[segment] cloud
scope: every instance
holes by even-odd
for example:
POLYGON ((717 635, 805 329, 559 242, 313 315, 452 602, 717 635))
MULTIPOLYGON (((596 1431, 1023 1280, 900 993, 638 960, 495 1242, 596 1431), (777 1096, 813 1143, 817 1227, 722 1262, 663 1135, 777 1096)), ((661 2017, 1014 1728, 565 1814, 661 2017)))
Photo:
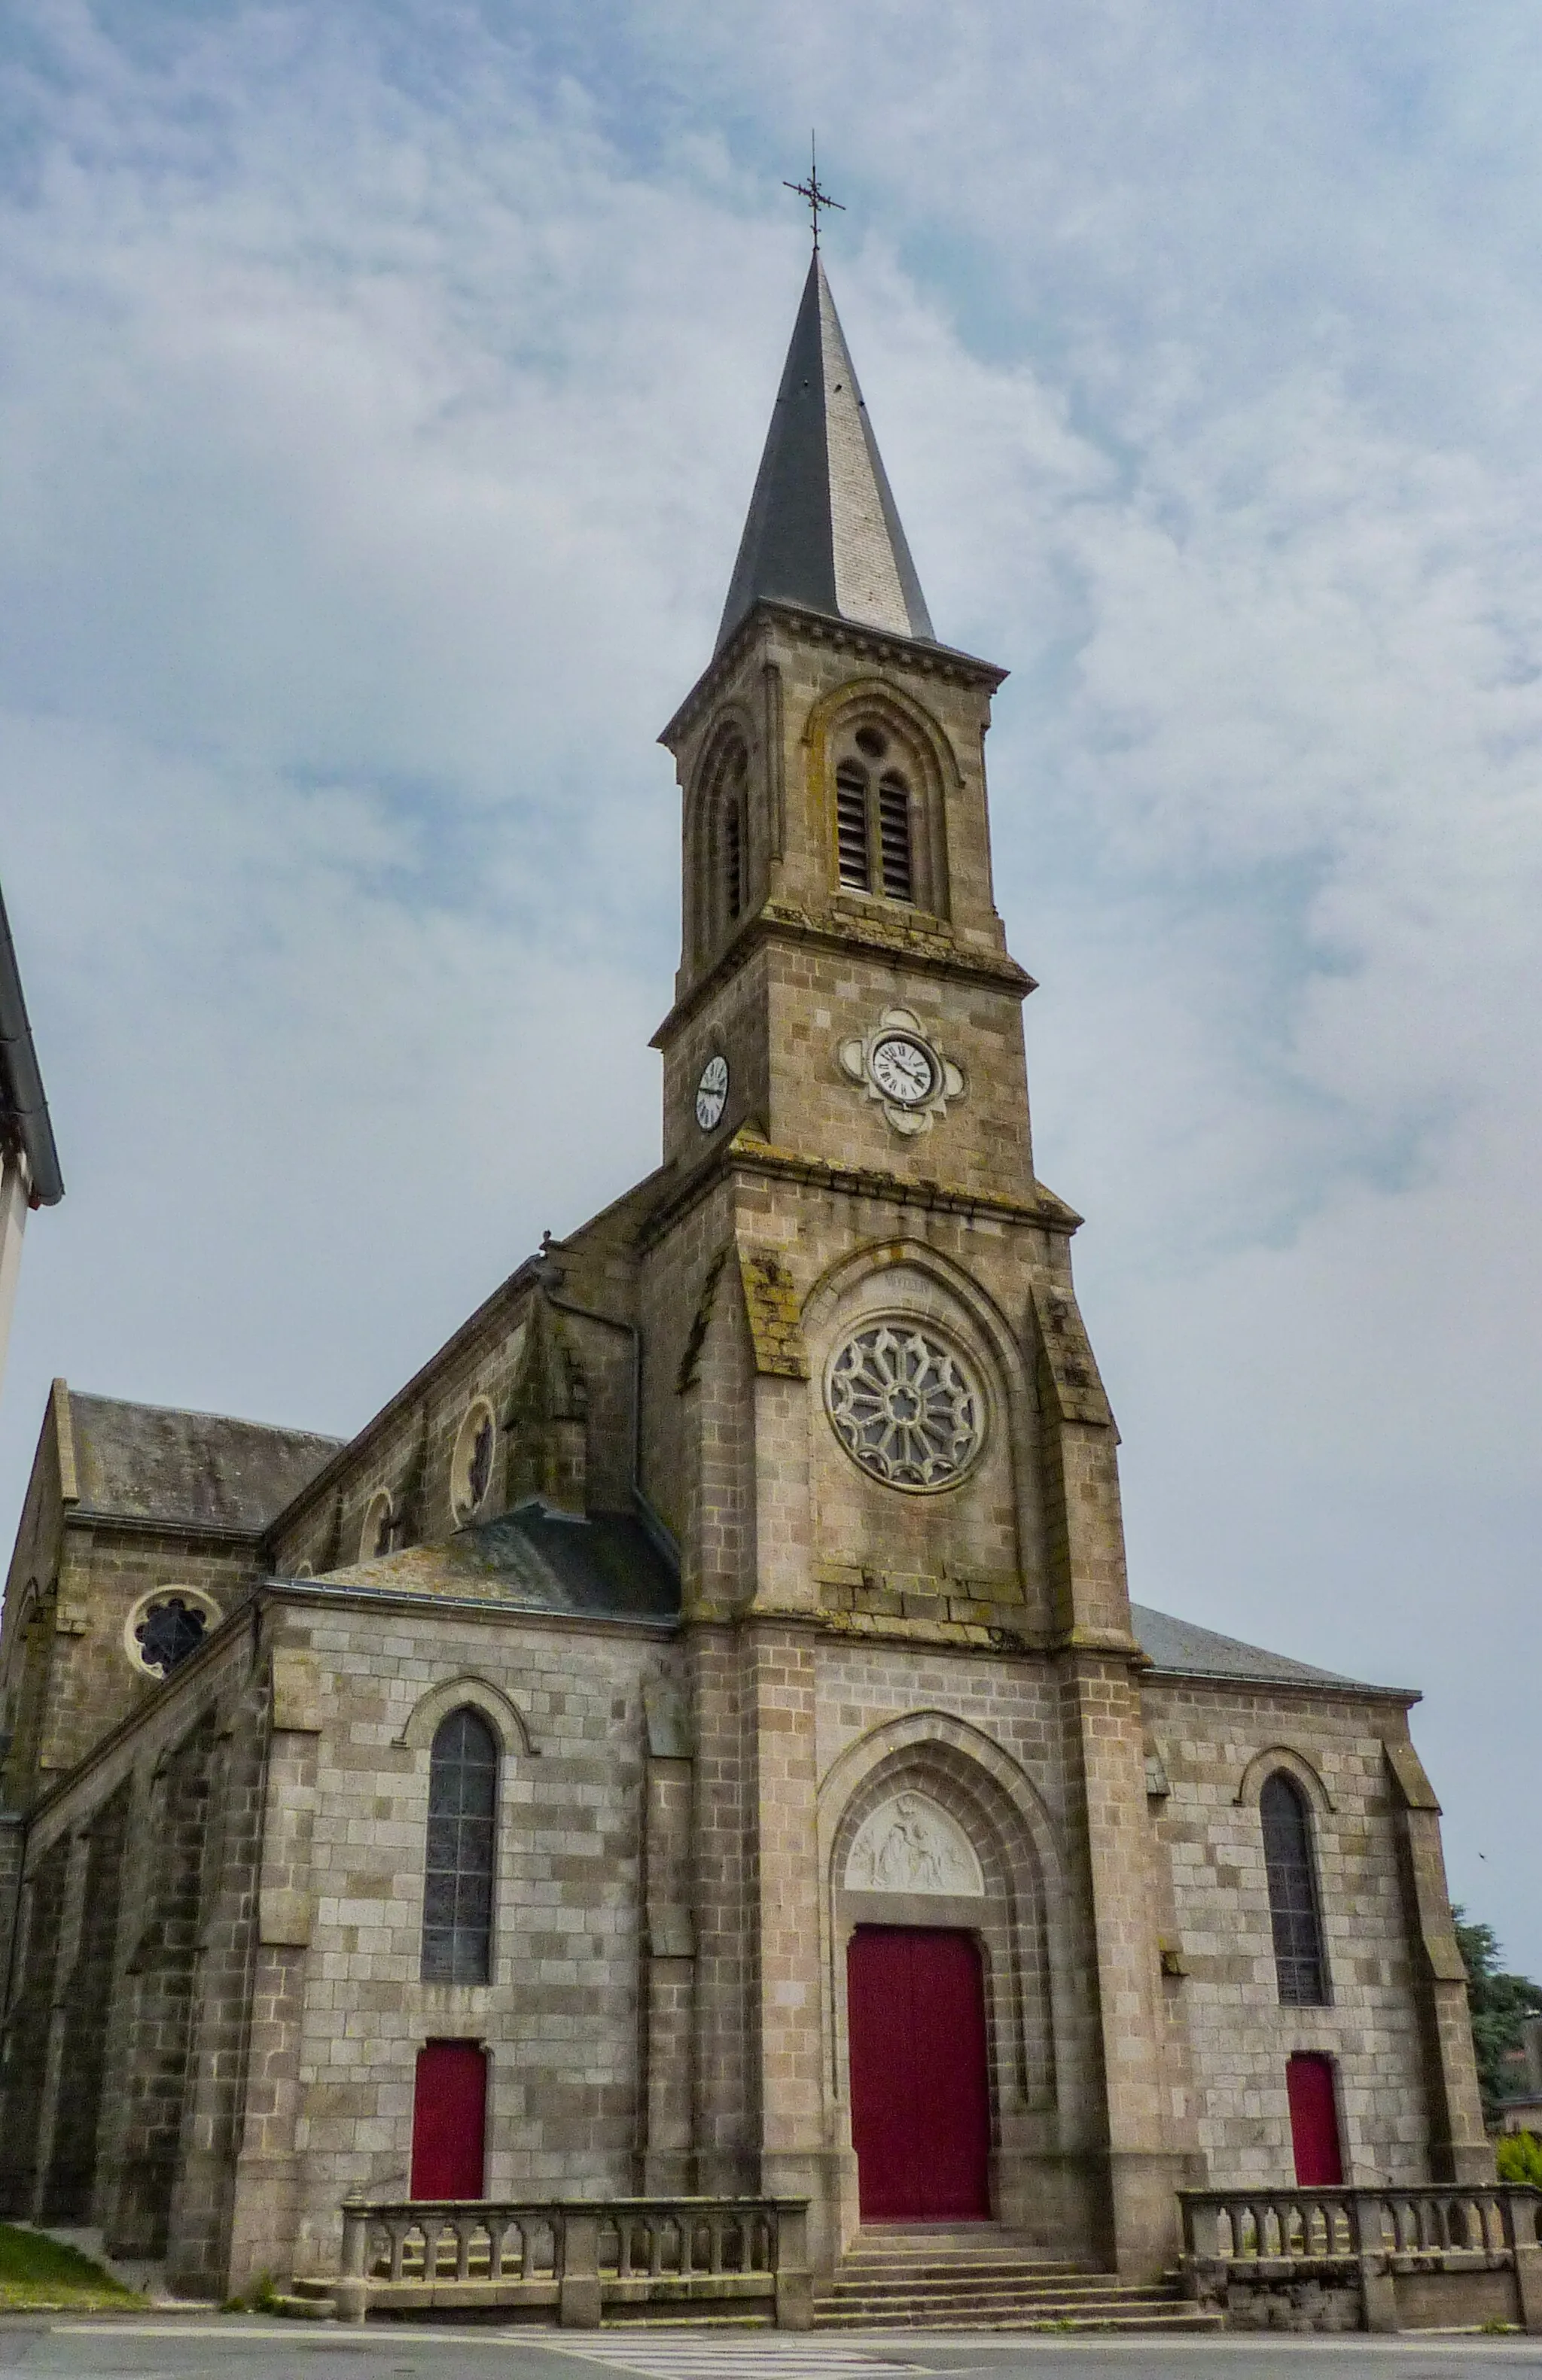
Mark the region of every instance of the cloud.
POLYGON ((1197 0, 785 6, 225 6, 20 0, 0 42, 0 804, 5 876, 70 1191, 31 1231, 3 1421, 14 1505, 46 1379, 351 1428, 532 1245, 609 1198, 655 1159, 657 1065, 646 1047, 674 966, 678 816, 656 732, 708 655, 802 268, 789 174, 813 120, 846 213, 829 234, 838 296, 940 634, 1013 665, 990 744, 998 895, 1016 950, 1044 982, 1027 1012, 1039 1164, 1092 1219, 1077 1247, 1085 1304, 1120 1415, 1136 1592, 1316 1660, 1430 1682, 1420 1736, 1444 1777, 1460 1887, 1541 1968, 1536 1855, 1499 1748, 1530 1728, 1539 1411, 1535 1207, 1542 590, 1533 413, 1542 340, 1532 264, 1540 32, 1518 6, 1216 11, 1197 0))

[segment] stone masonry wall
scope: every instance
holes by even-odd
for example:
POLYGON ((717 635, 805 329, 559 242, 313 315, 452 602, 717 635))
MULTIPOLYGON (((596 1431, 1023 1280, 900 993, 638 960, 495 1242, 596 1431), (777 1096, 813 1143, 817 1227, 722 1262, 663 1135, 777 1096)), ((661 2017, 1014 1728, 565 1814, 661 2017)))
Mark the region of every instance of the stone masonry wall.
POLYGON ((1284 2067, 1291 2051, 1326 2053, 1336 2061, 1347 2181, 1425 2181, 1429 2127, 1409 1931, 1382 1742, 1403 1731, 1402 1706, 1334 1694, 1153 1678, 1144 1687, 1144 1719, 1172 1791, 1154 1804, 1156 1834, 1170 1863, 1180 1958, 1188 1971, 1181 1987, 1197 2096, 1197 2131, 1210 2186, 1289 2185, 1294 2178, 1284 2067), (1276 1748, 1308 1788, 1332 2002, 1319 2009, 1279 2004, 1256 1790, 1276 1748))
MULTIPOLYGON (((295 2041, 298 2268, 326 2269, 337 2253, 342 2198, 353 2189, 405 2195, 410 2159, 414 2065, 428 2039, 462 2036, 486 2043, 491 2058, 487 2185, 490 2194, 598 2193, 632 2189, 642 2132, 639 2069, 644 1682, 668 1669, 667 1632, 651 1627, 561 1625, 520 1616, 373 1609, 342 1599, 288 1603, 283 1644, 315 1658, 318 1700, 310 1839, 311 1925, 284 2007, 295 2041), (478 1694, 508 1739, 500 1780, 494 1981, 486 1986, 434 1985, 421 1980, 422 1876, 431 1735, 402 1741, 415 1709, 435 1692, 478 1694)), ((271 2022, 263 2038, 275 2056, 283 2045, 271 2022)))

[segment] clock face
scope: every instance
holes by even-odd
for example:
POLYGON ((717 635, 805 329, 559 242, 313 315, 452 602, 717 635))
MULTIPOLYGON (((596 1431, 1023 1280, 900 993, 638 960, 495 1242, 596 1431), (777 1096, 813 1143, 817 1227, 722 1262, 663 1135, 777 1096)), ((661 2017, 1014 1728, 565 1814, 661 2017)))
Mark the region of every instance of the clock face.
POLYGON ((695 1097, 695 1114, 698 1124, 704 1133, 712 1132, 720 1121, 726 1105, 729 1080, 728 1062, 722 1054, 715 1054, 707 1061, 699 1081, 695 1097))
POLYGON ((917 1041, 900 1034, 889 1034, 872 1048, 869 1062, 872 1078, 885 1097, 904 1107, 916 1106, 931 1098, 936 1087, 936 1065, 928 1050, 917 1041))

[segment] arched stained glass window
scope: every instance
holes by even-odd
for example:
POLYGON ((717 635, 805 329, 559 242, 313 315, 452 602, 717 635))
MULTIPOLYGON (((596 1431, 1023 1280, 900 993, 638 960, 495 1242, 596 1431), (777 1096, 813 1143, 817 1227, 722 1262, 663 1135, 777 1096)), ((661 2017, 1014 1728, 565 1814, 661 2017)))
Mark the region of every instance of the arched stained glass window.
POLYGON ((1300 1787, 1284 1770, 1276 1770, 1266 1779, 1259 1798, 1279 2001, 1288 2005, 1327 2005, 1328 1979, 1307 1805, 1300 1787))
POLYGON ((490 1980, 498 1747, 490 1726, 475 1709, 464 1706, 449 1714, 434 1732, 431 1753, 422 1966, 423 1981, 483 1985, 490 1980))

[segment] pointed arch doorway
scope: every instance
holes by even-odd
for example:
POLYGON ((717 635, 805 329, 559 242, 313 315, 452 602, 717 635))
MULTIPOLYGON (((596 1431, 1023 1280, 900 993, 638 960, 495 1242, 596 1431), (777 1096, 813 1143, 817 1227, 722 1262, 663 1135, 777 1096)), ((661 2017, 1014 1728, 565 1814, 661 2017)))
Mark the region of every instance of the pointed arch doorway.
POLYGON ((967 1930, 859 1925, 849 1940, 847 1966, 852 2139, 858 2160, 861 2218, 865 2223, 988 2221, 990 2115, 983 1972, 978 1941, 967 1930))

